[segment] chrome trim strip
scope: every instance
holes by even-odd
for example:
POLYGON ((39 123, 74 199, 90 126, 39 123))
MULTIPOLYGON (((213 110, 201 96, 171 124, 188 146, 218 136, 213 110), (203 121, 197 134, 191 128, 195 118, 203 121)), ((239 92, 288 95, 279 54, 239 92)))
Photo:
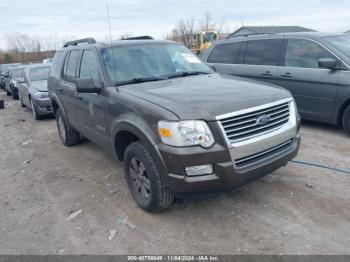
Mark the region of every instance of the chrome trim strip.
POLYGON ((271 103, 258 106, 245 109, 229 113, 220 115, 215 117, 216 120, 221 120, 226 118, 233 117, 238 115, 245 114, 256 111, 271 107, 284 103, 293 101, 293 99, 291 98, 286 98, 288 99, 284 99, 271 103))

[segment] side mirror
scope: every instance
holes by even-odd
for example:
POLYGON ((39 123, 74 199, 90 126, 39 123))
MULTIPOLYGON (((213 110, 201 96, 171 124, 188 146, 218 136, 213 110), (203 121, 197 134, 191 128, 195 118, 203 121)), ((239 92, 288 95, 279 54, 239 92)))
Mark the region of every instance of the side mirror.
POLYGON ((320 68, 324 68, 328 69, 335 70, 339 68, 339 64, 338 60, 337 60, 333 58, 322 58, 318 60, 319 66, 320 68))
POLYGON ((83 78, 77 78, 75 84, 76 82, 76 89, 77 93, 100 93, 102 89, 101 87, 97 87, 91 77, 85 77, 83 78))

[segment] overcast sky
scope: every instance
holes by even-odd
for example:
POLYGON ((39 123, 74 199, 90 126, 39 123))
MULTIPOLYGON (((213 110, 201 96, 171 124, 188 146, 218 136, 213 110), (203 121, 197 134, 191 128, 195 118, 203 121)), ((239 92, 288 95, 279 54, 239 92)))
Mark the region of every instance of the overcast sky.
POLYGON ((296 0, 292 1, 274 0, 237 1, 233 0, 108 0, 82 0, 78 1, 70 0, 0 0, 0 48, 6 48, 6 43, 2 34, 11 33, 26 33, 31 35, 46 36, 54 34, 65 36, 73 35, 79 37, 85 37, 90 36, 103 39, 108 33, 108 28, 106 10, 106 1, 110 2, 110 10, 112 34, 116 36, 127 32, 137 36, 147 34, 162 39, 174 26, 179 19, 201 19, 207 10, 218 23, 224 21, 226 31, 232 31, 243 25, 298 25, 312 28, 319 31, 336 32, 342 32, 350 29, 350 0, 331 1, 317 0, 296 0))

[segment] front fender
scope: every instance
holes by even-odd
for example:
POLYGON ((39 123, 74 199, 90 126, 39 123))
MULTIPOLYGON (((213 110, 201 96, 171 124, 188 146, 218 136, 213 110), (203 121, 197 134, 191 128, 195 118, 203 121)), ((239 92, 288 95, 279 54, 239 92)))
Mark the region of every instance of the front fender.
POLYGON ((158 149, 155 145, 160 144, 160 139, 157 132, 157 126, 150 126, 147 122, 137 115, 132 113, 127 113, 111 121, 110 140, 110 146, 116 158, 118 158, 117 153, 115 149, 115 138, 119 131, 125 131, 129 132, 138 137, 148 150, 152 156, 161 174, 166 174, 167 171, 165 167, 165 163, 158 149))

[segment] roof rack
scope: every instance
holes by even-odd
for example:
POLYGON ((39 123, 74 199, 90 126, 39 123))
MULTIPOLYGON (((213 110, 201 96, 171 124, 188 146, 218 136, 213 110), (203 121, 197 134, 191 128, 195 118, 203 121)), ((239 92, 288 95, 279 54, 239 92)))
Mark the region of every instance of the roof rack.
POLYGON ((97 43, 95 42, 97 41, 93 38, 83 38, 85 39, 80 39, 72 41, 66 42, 63 47, 74 46, 75 46, 82 43, 93 44, 97 43))
POLYGON ((120 40, 154 40, 154 38, 150 36, 144 35, 146 36, 141 36, 131 37, 123 38, 120 40))

